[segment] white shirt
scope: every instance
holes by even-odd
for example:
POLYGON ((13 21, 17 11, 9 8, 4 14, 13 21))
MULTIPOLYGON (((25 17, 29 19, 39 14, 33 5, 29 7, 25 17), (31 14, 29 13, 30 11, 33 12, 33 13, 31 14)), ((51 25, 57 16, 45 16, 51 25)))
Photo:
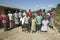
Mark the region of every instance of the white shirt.
POLYGON ((26 13, 24 11, 23 16, 26 16, 26 13))
POLYGON ((49 22, 48 20, 43 20, 42 23, 44 26, 47 26, 49 22))
POLYGON ((20 21, 22 22, 23 25, 25 21, 25 17, 21 18, 20 17, 20 21))
POLYGON ((31 17, 27 16, 29 17, 25 17, 25 23, 28 24, 29 22, 29 18, 31 17))
POLYGON ((14 17, 17 18, 18 18, 18 14, 16 13, 14 13, 14 17))
POLYGON ((9 20, 12 20, 12 16, 14 15, 9 13, 8 16, 9 16, 9 20))
POLYGON ((19 18, 21 18, 21 12, 18 13, 19 18))

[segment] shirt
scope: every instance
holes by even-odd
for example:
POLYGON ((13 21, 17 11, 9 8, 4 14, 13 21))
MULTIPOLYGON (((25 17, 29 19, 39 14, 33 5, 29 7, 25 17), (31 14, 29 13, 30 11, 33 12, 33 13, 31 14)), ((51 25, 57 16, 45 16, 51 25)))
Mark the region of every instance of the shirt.
POLYGON ((45 17, 46 16, 46 12, 43 12, 43 16, 45 17))
POLYGON ((8 21, 7 20, 7 16, 5 14, 1 14, 2 23, 7 23, 8 21))
POLYGON ((25 17, 21 18, 20 21, 22 22, 22 26, 23 25, 25 21, 25 17))
POLYGON ((16 13, 14 13, 14 17, 17 18, 18 18, 18 14, 16 13))
POLYGON ((26 16, 26 13, 24 11, 23 16, 26 16))
POLYGON ((39 24, 37 25, 41 24, 42 20, 42 16, 36 16, 36 24, 39 24))
POLYGON ((21 12, 19 12, 18 15, 19 18, 21 18, 21 12))
POLYGON ((32 17, 32 12, 28 12, 28 16, 32 17))
POLYGON ((28 24, 29 22, 29 18, 31 17, 25 17, 25 24, 28 24))
POLYGON ((50 18, 53 19, 55 19, 56 12, 54 11, 52 12, 51 13, 50 18))
POLYGON ((43 20, 42 23, 44 26, 47 26, 49 22, 48 20, 43 20))
POLYGON ((9 13, 8 16, 9 16, 9 20, 12 20, 12 17, 13 15, 9 13))

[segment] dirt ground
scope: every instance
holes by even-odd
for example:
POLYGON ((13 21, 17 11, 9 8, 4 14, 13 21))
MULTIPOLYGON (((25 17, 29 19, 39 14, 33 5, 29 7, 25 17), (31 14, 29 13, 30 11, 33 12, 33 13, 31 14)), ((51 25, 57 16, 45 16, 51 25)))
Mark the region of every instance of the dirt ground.
POLYGON ((49 28, 48 29, 48 33, 39 32, 38 34, 38 32, 34 33, 29 33, 23 32, 21 31, 21 27, 16 27, 18 28, 15 28, 9 31, 5 32, 4 32, 3 28, 1 29, 0 30, 0 40, 60 40, 60 34, 56 32, 56 31, 49 28))

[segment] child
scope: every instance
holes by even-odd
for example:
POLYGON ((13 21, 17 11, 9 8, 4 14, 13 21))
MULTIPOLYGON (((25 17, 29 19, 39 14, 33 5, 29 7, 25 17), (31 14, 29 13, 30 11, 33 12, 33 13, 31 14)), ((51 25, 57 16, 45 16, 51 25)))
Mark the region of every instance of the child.
POLYGON ((29 31, 29 27, 30 29, 29 23, 29 19, 31 18, 27 15, 26 14, 25 21, 25 30, 27 30, 28 33, 29 31), (28 29, 26 29, 26 28, 27 28, 28 29))
POLYGON ((39 12, 38 15, 36 17, 36 30, 38 33, 41 29, 41 25, 42 19, 43 19, 41 14, 39 12))
POLYGON ((22 27, 22 31, 26 31, 25 30, 24 26, 25 18, 23 15, 20 19, 20 20, 22 27))
POLYGON ((7 23, 8 21, 7 16, 4 12, 4 10, 1 15, 1 19, 4 27, 4 31, 7 31, 7 23))
POLYGON ((18 26, 19 24, 19 22, 18 19, 19 21, 18 16, 18 12, 17 10, 14 14, 14 18, 15 26, 18 26))
POLYGON ((36 31, 35 29, 36 29, 35 25, 36 27, 35 21, 36 23, 34 16, 32 18, 32 23, 31 27, 32 33, 36 31))
POLYGON ((55 23, 56 16, 56 12, 54 8, 51 9, 50 18, 50 26, 52 29, 56 29, 55 26, 54 21, 55 23))
POLYGON ((8 14, 9 20, 9 29, 13 28, 13 17, 12 19, 13 15, 13 14, 10 13, 10 10, 8 14))
POLYGON ((47 14, 48 19, 50 22, 50 11, 48 11, 47 14))
POLYGON ((43 19, 46 15, 45 9, 43 9, 43 15, 42 13, 43 17, 43 19))
POLYGON ((41 31, 46 32, 47 32, 48 24, 49 22, 46 16, 45 18, 42 22, 42 26, 41 31))

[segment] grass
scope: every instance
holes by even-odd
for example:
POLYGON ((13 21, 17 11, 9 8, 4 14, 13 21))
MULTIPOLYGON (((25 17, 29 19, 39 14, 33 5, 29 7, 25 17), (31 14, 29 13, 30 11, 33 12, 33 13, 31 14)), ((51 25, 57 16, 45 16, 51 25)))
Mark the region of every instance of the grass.
POLYGON ((60 14, 58 14, 60 13, 56 14, 56 21, 59 22, 60 22, 60 14))
MULTIPOLYGON (((56 16, 56 20, 59 24, 60 22, 60 13, 57 13, 56 16)), ((56 26, 60 34, 60 25, 56 24, 56 26)))

